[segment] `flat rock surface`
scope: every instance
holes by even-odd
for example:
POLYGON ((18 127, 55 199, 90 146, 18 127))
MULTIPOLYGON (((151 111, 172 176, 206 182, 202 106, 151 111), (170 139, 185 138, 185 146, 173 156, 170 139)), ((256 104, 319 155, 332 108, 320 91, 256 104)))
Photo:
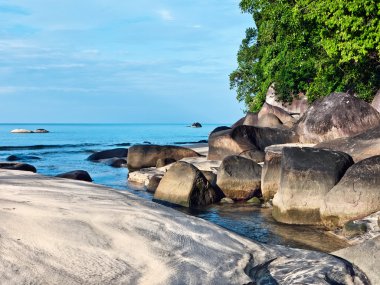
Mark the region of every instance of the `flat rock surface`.
POLYGON ((248 240, 201 219, 185 215, 175 210, 137 197, 129 193, 119 191, 89 183, 43 176, 27 172, 0 170, 0 279, 2 284, 246 284, 250 282, 256 284, 281 284, 369 284, 363 274, 349 263, 327 254, 278 246, 267 246, 248 240))

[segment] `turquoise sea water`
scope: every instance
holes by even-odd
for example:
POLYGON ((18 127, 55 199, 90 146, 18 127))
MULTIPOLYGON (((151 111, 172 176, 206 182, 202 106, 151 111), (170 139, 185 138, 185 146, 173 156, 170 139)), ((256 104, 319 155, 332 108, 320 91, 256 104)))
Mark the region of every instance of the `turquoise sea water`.
MULTIPOLYGON (((165 144, 189 144, 208 139, 208 135, 215 127, 228 124, 206 124, 201 128, 191 128, 186 124, 0 124, 0 161, 4 161, 10 155, 38 156, 39 160, 29 159, 22 161, 34 165, 40 174, 52 176, 65 172, 79 169, 88 171, 96 183, 131 192, 146 199, 152 199, 152 195, 143 190, 128 185, 127 176, 129 171, 125 168, 113 168, 105 164, 91 162, 85 159, 93 152, 108 149, 142 143, 165 144), (51 133, 31 134, 14 134, 9 132, 17 128, 23 128, 33 130, 40 128, 48 129, 51 133)), ((218 204, 199 209, 187 209, 179 207, 177 209, 184 212, 210 221, 248 238, 265 243, 280 244, 288 246, 326 251, 332 251, 340 248, 344 245, 337 240, 323 234, 321 230, 316 228, 282 225, 274 221, 271 216, 270 209, 264 209, 245 203, 236 203, 232 205, 218 204)))

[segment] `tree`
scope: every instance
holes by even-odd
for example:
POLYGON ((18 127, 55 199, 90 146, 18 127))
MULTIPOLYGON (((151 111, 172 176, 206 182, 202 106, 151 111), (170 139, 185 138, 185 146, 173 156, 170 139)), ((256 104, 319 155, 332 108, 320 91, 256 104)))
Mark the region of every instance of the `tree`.
POLYGON ((230 80, 231 88, 237 88, 237 99, 245 102, 248 108, 253 111, 258 110, 264 101, 267 89, 274 82, 277 96, 284 101, 290 101, 302 91, 311 101, 335 91, 349 91, 354 92, 363 99, 370 100, 380 86, 380 65, 379 61, 380 47, 380 36, 379 5, 376 0, 339 0, 335 1, 317 0, 241 0, 240 5, 243 12, 251 13, 256 27, 246 29, 246 36, 243 40, 238 53, 238 68, 230 74, 230 80))

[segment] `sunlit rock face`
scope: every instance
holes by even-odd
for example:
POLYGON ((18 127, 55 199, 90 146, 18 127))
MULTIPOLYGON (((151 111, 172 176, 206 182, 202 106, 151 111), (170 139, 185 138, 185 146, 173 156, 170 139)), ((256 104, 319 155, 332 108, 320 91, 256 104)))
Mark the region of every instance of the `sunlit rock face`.
POLYGON ((347 93, 333 93, 327 97, 318 100, 311 105, 296 124, 294 129, 299 136, 300 142, 307 143, 317 143, 334 139, 353 136, 380 125, 380 113, 375 110, 371 105, 347 93))

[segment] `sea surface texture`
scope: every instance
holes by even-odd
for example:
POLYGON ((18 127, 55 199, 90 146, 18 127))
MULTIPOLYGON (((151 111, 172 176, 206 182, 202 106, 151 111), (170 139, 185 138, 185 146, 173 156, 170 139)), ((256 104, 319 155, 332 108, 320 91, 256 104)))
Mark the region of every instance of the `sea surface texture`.
MULTIPOLYGON (((128 170, 124 168, 113 168, 107 165, 86 160, 92 152, 121 147, 127 148, 131 145, 146 143, 180 145, 184 146, 206 140, 209 134, 215 127, 228 124, 206 124, 201 128, 192 128, 187 124, 0 124, 0 161, 5 161, 8 156, 15 155, 27 158, 20 161, 36 166, 38 173, 51 176, 74 170, 85 170, 89 172, 95 183, 131 192, 141 197, 151 200, 152 195, 142 189, 138 189, 129 185, 127 180, 128 170), (9 132, 17 128, 22 128, 33 130, 40 128, 48 129, 49 133, 14 134, 9 132)), ((270 209, 263 209, 253 205, 244 203, 236 203, 232 205, 224 205, 218 204, 199 209, 189 209, 178 207, 176 209, 191 215, 205 219, 250 239, 268 244, 279 244, 294 247, 309 249, 315 249, 327 252, 335 251, 345 246, 341 241, 324 234, 320 229, 311 227, 282 225, 275 222, 272 218, 270 209)))

